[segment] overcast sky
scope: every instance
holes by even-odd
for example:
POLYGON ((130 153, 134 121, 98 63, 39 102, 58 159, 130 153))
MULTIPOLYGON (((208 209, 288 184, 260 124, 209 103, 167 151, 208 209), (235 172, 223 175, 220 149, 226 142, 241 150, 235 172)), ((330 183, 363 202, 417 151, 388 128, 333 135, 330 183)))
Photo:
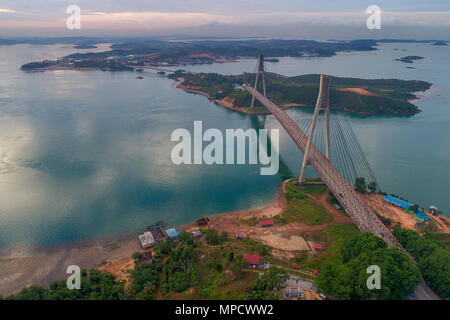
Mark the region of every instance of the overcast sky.
POLYGON ((387 37, 431 39, 450 39, 450 0, 383 0, 377 1, 351 0, 197 0, 31 0, 0 0, 0 36, 77 36, 128 35, 133 36, 172 35, 233 36, 259 36, 283 38, 327 39, 332 38, 346 39, 355 38, 380 38, 387 37), (365 9, 371 5, 378 5, 381 9, 381 30, 367 30, 366 23, 368 16, 365 9), (81 10, 81 30, 67 30, 66 19, 70 16, 66 11, 69 5, 78 5, 81 10))

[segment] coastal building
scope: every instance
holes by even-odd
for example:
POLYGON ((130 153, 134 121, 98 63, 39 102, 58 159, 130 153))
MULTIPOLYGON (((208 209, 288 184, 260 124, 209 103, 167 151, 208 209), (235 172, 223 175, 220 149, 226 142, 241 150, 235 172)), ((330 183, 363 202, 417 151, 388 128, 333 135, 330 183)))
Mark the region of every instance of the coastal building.
POLYGON ((178 237, 179 233, 175 228, 171 228, 166 230, 165 231, 169 237, 169 238, 173 239, 178 237))
POLYGON ((148 231, 144 233, 140 235, 139 234, 139 238, 142 248, 146 249, 152 247, 156 242, 151 232, 149 231, 148 231))
POLYGON ((199 230, 194 230, 190 233, 196 238, 198 238, 202 236, 202 232, 199 230))
POLYGON ((258 255, 244 254, 243 253, 243 257, 246 261, 249 264, 254 268, 264 268, 265 266, 263 256, 258 255))
POLYGON ((430 206, 429 211, 432 215, 436 216, 441 214, 441 212, 439 208, 435 206, 430 206))
POLYGON ((265 227, 272 226, 274 223, 274 221, 269 219, 265 220, 260 220, 259 222, 259 226, 261 227, 265 227))
MULTIPOLYGON (((404 210, 408 210, 408 209, 415 204, 411 203, 410 203, 406 201, 402 200, 390 195, 386 195, 384 199, 384 201, 389 203, 400 208, 404 210)), ((419 208, 418 211, 418 213, 423 213, 423 210, 419 208)))
POLYGON ((153 263, 154 259, 151 251, 146 251, 141 254, 138 260, 143 263, 153 263))

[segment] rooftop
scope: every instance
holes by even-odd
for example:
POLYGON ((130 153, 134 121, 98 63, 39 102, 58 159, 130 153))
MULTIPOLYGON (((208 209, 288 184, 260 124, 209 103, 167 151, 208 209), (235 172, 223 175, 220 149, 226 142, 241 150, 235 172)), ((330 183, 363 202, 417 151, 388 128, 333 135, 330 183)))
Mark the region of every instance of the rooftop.
POLYGON ((263 257, 259 255, 243 254, 244 259, 250 264, 255 265, 261 265, 265 262, 263 262, 263 257))

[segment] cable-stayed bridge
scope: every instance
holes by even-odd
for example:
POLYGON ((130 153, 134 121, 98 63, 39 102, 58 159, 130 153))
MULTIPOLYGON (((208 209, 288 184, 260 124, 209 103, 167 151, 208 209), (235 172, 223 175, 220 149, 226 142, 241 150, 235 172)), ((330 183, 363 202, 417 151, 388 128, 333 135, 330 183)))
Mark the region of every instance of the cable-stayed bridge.
MULTIPOLYGON (((252 109, 255 99, 268 109, 281 125, 304 155, 299 183, 304 183, 304 172, 307 165, 311 165, 361 231, 370 233, 376 236, 382 236, 389 247, 398 247, 415 263, 413 257, 404 249, 391 232, 380 220, 361 196, 355 190, 351 184, 358 177, 362 176, 373 182, 375 178, 346 117, 337 113, 330 113, 329 100, 330 76, 321 76, 319 92, 315 110, 313 115, 299 118, 293 117, 266 97, 265 81, 263 80, 263 95, 257 89, 257 81, 259 74, 264 80, 264 58, 261 54, 258 60, 258 70, 254 87, 244 83, 243 88, 252 95, 252 109), (325 111, 325 119, 321 120, 319 116, 320 111, 325 111), (334 161, 340 167, 340 171, 333 165, 334 161), (309 127, 309 135, 304 134, 309 127), (316 128, 320 134, 314 135, 316 128)), ((416 298, 424 300, 435 299, 439 298, 423 281, 416 289, 416 298)))

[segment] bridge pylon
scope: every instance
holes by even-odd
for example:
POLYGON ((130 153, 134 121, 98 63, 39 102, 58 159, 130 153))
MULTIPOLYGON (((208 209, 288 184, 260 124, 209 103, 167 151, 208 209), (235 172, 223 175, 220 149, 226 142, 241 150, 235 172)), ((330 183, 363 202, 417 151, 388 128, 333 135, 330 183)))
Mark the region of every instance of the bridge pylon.
MULTIPOLYGON (((256 77, 254 86, 254 90, 257 90, 257 87, 259 75, 261 75, 262 79, 263 89, 263 94, 266 98, 266 87, 265 83, 264 64, 264 54, 259 54, 258 62, 257 67, 256 77)), ((253 109, 255 97, 255 95, 253 92, 252 98, 251 105, 250 109, 253 109)))
POLYGON ((325 117, 325 131, 326 153, 325 155, 328 160, 330 160, 330 135, 329 120, 330 114, 329 91, 331 83, 331 75, 320 75, 320 81, 319 94, 317 100, 308 138, 301 169, 299 179, 300 184, 304 183, 305 179, 305 171, 308 164, 310 149, 316 126, 317 121, 320 111, 324 111, 325 117))

